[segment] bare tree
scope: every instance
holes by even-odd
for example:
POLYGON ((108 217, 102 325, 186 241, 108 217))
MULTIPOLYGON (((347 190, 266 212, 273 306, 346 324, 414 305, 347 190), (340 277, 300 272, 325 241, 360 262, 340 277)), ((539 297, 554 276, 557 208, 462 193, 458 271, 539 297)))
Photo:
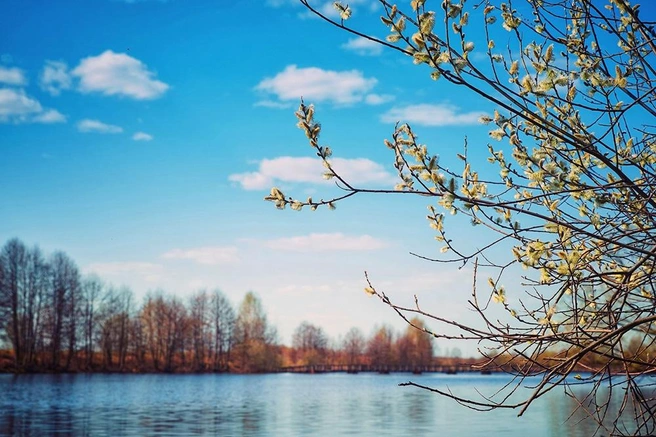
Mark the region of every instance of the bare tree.
POLYGON ((236 320, 234 310, 225 295, 218 288, 211 292, 201 291, 191 297, 187 305, 178 298, 160 291, 149 293, 140 308, 135 308, 133 292, 128 288, 107 286, 96 275, 81 279, 75 263, 64 252, 55 252, 47 263, 38 247, 29 250, 19 239, 11 239, 0 249, 0 340, 6 341, 13 354, 12 371, 45 371, 94 370, 96 357, 100 356, 100 369, 114 371, 207 371, 230 371, 232 346, 238 341, 245 358, 236 366, 243 371, 270 371, 281 365, 275 329, 268 324, 259 299, 251 292, 246 297, 240 311, 239 329, 235 330, 236 320))
POLYGON ((24 353, 22 366, 28 370, 33 369, 36 365, 38 341, 43 336, 42 315, 43 307, 45 303, 45 298, 49 289, 49 283, 50 267, 44 259, 39 248, 35 246, 28 251, 26 271, 27 282, 22 301, 22 325, 21 332, 24 337, 23 342, 24 353))
POLYGON ((394 338, 394 332, 390 326, 382 326, 376 330, 368 342, 366 352, 372 368, 381 373, 388 373, 392 370, 395 363, 394 338))
POLYGON ((131 289, 124 287, 119 290, 119 307, 120 311, 118 315, 118 359, 119 369, 122 370, 125 368, 128 355, 130 339, 130 322, 132 314, 133 293, 131 289))
POLYGON ((0 320, 7 321, 2 324, 12 344, 16 366, 20 369, 29 370, 36 365, 38 342, 42 334, 42 309, 45 297, 49 287, 49 268, 38 247, 27 249, 19 239, 12 239, 6 243, 0 255, 0 313, 0 320))
POLYGON ((23 361, 23 334, 21 330, 21 324, 22 315, 20 310, 22 305, 21 298, 27 287, 27 283, 26 267, 28 254, 25 246, 19 239, 12 239, 4 245, 0 259, 2 265, 3 277, 2 287, 0 290, 0 297, 4 311, 8 317, 2 319, 7 321, 4 327, 14 350, 14 355, 16 366, 22 365, 23 361))
POLYGON ((60 359, 64 346, 68 345, 68 352, 65 367, 69 368, 76 350, 77 336, 77 325, 79 302, 78 298, 80 285, 79 272, 74 262, 64 252, 57 252, 52 256, 51 265, 51 286, 47 313, 49 317, 48 331, 50 343, 50 360, 53 370, 61 366, 60 359))
POLYGON ((209 315, 211 320, 213 337, 212 356, 213 371, 224 371, 228 370, 230 358, 230 354, 233 344, 235 321, 235 314, 231 304, 225 296, 219 289, 215 289, 211 294, 209 315))
POLYGON ((114 358, 117 352, 118 346, 118 338, 116 326, 119 324, 120 310, 120 303, 117 290, 110 286, 106 290, 102 298, 102 300, 97 318, 99 327, 98 332, 99 335, 98 340, 103 359, 103 368, 107 370, 114 370, 114 358))
POLYGON ((190 297, 189 304, 189 311, 190 317, 189 321, 190 327, 193 352, 193 366, 195 370, 200 371, 205 370, 207 355, 212 344, 211 339, 209 316, 209 297, 207 291, 203 290, 198 292, 190 297))
MULTIPOLYGON (((125 371, 131 342, 131 336, 136 335, 133 330, 132 318, 132 310, 133 294, 130 288, 125 287, 118 289, 108 287, 101 301, 100 307, 96 316, 99 336, 99 343, 103 358, 103 367, 107 369, 125 371), (116 369, 115 369, 114 358, 116 358, 116 369)), ((100 285, 93 283, 89 286, 96 287, 100 285)))
POLYGON ((325 360, 328 347, 328 338, 324 332, 323 329, 304 320, 295 330, 292 339, 292 346, 298 354, 299 353, 304 364, 311 365, 322 364, 325 360))
POLYGON ((133 316, 130 320, 129 328, 130 332, 130 339, 129 346, 132 356, 134 357, 136 369, 141 370, 147 369, 147 363, 146 359, 147 353, 147 345, 145 341, 145 334, 141 317, 139 317, 137 311, 137 315, 133 316))
POLYGON ((171 296, 162 302, 160 309, 163 315, 162 319, 164 326, 164 345, 163 354, 165 358, 165 363, 164 370, 171 373, 175 368, 174 360, 176 353, 179 353, 183 366, 185 358, 184 352, 185 348, 185 340, 187 332, 188 323, 187 310, 179 299, 175 296, 171 296))
POLYGON ((362 355, 365 351, 366 341, 360 329, 354 327, 348 331, 344 338, 342 347, 346 355, 349 368, 352 369, 357 365, 362 364, 362 355))
POLYGON ((432 335, 427 333, 428 330, 422 320, 416 317, 411 320, 412 326, 408 326, 405 333, 397 339, 395 347, 397 352, 397 364, 399 369, 418 373, 423 371, 426 367, 432 363, 433 355, 432 335))
POLYGON ((95 349, 96 336, 98 321, 98 307, 103 287, 101 280, 96 276, 91 276, 86 278, 82 281, 81 290, 82 299, 81 308, 82 335, 84 343, 83 347, 85 358, 85 362, 84 366, 87 370, 92 368, 95 349))
POLYGON ((161 366, 164 356, 164 324, 163 315, 164 299, 162 291, 159 291, 154 294, 148 294, 146 297, 140 313, 141 327, 143 334, 144 342, 148 351, 154 370, 161 370, 161 366))

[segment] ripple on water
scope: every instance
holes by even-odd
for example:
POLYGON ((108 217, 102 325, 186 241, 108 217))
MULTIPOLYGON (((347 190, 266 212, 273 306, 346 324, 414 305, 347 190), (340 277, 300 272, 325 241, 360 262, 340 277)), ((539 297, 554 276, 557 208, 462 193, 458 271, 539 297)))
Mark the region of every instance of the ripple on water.
POLYGON ((555 392, 535 404, 523 418, 516 418, 517 411, 498 411, 491 413, 475 413, 446 399, 412 387, 398 387, 398 383, 410 380, 474 396, 476 388, 490 394, 509 380, 506 376, 452 375, 379 375, 362 373, 355 375, 340 374, 300 375, 282 374, 258 375, 0 375, 0 435, 35 436, 63 435, 74 436, 292 435, 348 436, 369 435, 459 435, 550 436, 554 435, 589 436, 595 429, 591 423, 579 422, 580 417, 567 422, 573 403, 561 392, 555 392))

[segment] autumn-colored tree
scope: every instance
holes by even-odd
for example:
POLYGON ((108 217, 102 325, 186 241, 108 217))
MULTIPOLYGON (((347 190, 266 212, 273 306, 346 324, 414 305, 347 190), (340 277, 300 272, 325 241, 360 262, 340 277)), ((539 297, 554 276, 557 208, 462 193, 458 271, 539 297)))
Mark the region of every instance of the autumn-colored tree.
POLYGON ((292 339, 292 347, 294 348, 299 364, 310 365, 323 364, 326 359, 328 344, 328 339, 323 329, 304 320, 295 330, 292 339))
POLYGON ((167 296, 160 291, 154 294, 148 295, 140 314, 142 328, 144 332, 144 341, 148 349, 155 370, 170 372, 174 371, 176 364, 175 359, 177 354, 183 362, 185 357, 184 351, 185 337, 188 332, 188 323, 187 310, 179 299, 173 296, 167 296))
POLYGON ((342 347, 347 359, 347 364, 352 368, 357 365, 362 364, 362 356, 365 351, 366 343, 365 338, 360 329, 354 327, 349 330, 344 337, 342 347))
POLYGON ((427 333, 428 330, 421 319, 415 317, 409 321, 413 324, 407 327, 405 334, 397 339, 396 343, 397 363, 400 368, 408 371, 421 372, 433 362, 433 352, 432 335, 427 333))
POLYGON ((374 369, 381 373, 387 373, 391 371, 395 363, 394 342, 394 333, 391 327, 387 326, 382 326, 375 331, 368 343, 366 350, 367 356, 373 369, 374 369))
POLYGON ((385 144, 393 154, 400 181, 393 191, 353 186, 330 161, 332 149, 319 143, 320 128, 312 105, 301 104, 296 116, 317 156, 324 161, 326 172, 345 192, 338 197, 319 201, 294 199, 274 187, 267 198, 279 208, 334 207, 338 201, 363 193, 400 193, 430 197, 428 220, 437 233, 443 255, 427 258, 433 261, 474 265, 474 294, 468 303, 481 317, 480 325, 467 326, 435 312, 424 311, 415 305, 398 306, 371 282, 366 288, 408 321, 415 313, 430 318, 435 337, 468 339, 477 343, 494 365, 494 356, 512 356, 515 371, 522 375, 541 374, 542 380, 528 397, 520 401, 501 392, 500 399, 459 400, 475 408, 518 408, 520 416, 535 400, 557 387, 567 387, 567 376, 594 354, 597 358, 588 378, 590 393, 579 399, 580 407, 610 433, 650 434, 656 431, 656 414, 643 377, 631 370, 654 371, 656 357, 640 351, 656 347, 654 282, 656 211, 656 136, 653 129, 656 110, 654 19, 626 0, 529 0, 522 2, 483 0, 479 2, 414 0, 397 5, 380 0, 385 39, 360 31, 360 20, 346 4, 335 3, 341 19, 330 19, 306 0, 300 2, 327 22, 414 60, 439 87, 448 87, 480 101, 490 111, 479 120, 489 126, 490 144, 466 144, 459 155, 461 170, 441 163, 437 154, 419 141, 417 131, 401 119, 385 144), (447 222, 465 217, 481 232, 476 244, 451 234, 447 222), (598 387, 620 385, 624 398, 618 411, 611 412, 598 387), (480 168, 476 160, 486 150, 491 169, 480 168), (625 348, 627 339, 639 337, 642 348, 625 348), (492 316, 491 302, 506 312, 504 317, 492 316), (546 363, 540 357, 557 352, 561 355, 546 363), (488 276, 481 287, 478 274, 488 276))
POLYGON ((234 346, 235 352, 233 356, 239 369, 244 372, 260 372, 274 369, 279 366, 280 358, 275 345, 275 330, 267 323, 267 319, 260 300, 253 292, 248 292, 240 305, 234 328, 234 346))
MULTIPOLYGON (((97 316, 97 322, 99 333, 99 342, 103 357, 103 368, 113 370, 124 370, 126 365, 131 337, 134 334, 131 329, 131 309, 133 298, 132 292, 129 288, 115 289, 109 286, 104 295, 97 316), (113 361, 116 357, 116 363, 113 361)), ((98 285, 93 283, 89 286, 94 287, 98 285)))

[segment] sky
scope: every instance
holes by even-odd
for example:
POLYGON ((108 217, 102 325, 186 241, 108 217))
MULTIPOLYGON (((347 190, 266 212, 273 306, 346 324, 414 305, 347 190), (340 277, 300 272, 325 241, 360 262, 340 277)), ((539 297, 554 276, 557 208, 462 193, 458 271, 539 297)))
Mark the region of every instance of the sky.
MULTIPOLYGON (((157 288, 184 298, 199 289, 221 289, 236 307, 248 290, 258 294, 283 343, 290 344, 293 331, 304 319, 321 326, 335 340, 356 325, 367 335, 384 322, 402 330, 405 324, 390 309, 364 292, 366 270, 375 286, 400 304, 413 306, 415 293, 424 310, 462 321, 477 320, 466 305, 472 289, 472 266, 436 264, 413 257, 410 252, 436 257, 440 248, 425 218, 430 200, 422 197, 361 195, 338 204, 336 211, 279 211, 263 199, 274 185, 296 197, 328 198, 339 191, 321 177, 322 169, 293 117, 301 98, 314 105, 323 127, 321 140, 334 150, 334 168, 355 186, 391 189, 396 183, 391 152, 383 145, 399 120, 410 123, 445 163, 454 162, 467 134, 473 155, 485 155, 488 129, 477 122, 480 115, 493 109, 465 91, 430 79, 428 69, 416 66, 399 53, 358 39, 312 16, 295 0, 206 1, 202 0, 60 0, 56 1, 4 0, 0 12, 0 243, 16 237, 49 253, 62 249, 76 262, 83 274, 96 274, 109 284, 130 287, 139 298, 157 288)), ((351 0, 353 24, 372 34, 386 35, 375 0, 351 0)), ((448 219, 458 236, 475 246, 477 238, 465 220, 448 219)), ((317 7, 334 17, 331 2, 316 1, 317 7)), ((451 346, 438 342, 442 350, 451 346)))

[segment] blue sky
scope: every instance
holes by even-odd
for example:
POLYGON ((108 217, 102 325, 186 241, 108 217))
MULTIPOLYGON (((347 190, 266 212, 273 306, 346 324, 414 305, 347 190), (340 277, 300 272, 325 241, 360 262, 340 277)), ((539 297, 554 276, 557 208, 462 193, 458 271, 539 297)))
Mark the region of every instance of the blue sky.
MULTIPOLYGON (((391 136, 395 120, 411 121, 420 135, 448 163, 461 148, 465 133, 472 149, 486 151, 487 129, 476 121, 488 107, 464 91, 429 79, 428 72, 394 52, 362 42, 309 15, 296 1, 135 1, 89 0, 48 2, 24 0, 9 0, 2 3, 0 19, 0 241, 15 237, 48 251, 63 250, 75 260, 84 273, 96 273, 109 283, 130 286, 139 297, 157 288, 183 296, 201 288, 221 288, 236 305, 249 289, 258 293, 283 342, 290 342, 292 330, 304 319, 319 324, 334 338, 356 325, 368 334, 376 324, 389 323, 402 329, 403 323, 386 307, 365 295, 363 270, 368 270, 374 283, 400 303, 410 303, 416 293, 426 309, 455 318, 473 319, 465 304, 471 289, 471 269, 427 263, 408 255, 409 250, 436 257, 440 248, 425 220, 426 198, 361 196, 339 205, 336 211, 281 212, 262 199, 274 185, 296 196, 328 197, 336 190, 321 179, 321 171, 293 115, 301 97, 315 104, 324 142, 335 150, 335 168, 362 187, 393 187, 392 156, 382 141, 391 136)), ((354 0, 354 25, 384 36, 375 0, 354 0)), ((317 2, 317 6, 332 12, 331 2, 317 2)))

